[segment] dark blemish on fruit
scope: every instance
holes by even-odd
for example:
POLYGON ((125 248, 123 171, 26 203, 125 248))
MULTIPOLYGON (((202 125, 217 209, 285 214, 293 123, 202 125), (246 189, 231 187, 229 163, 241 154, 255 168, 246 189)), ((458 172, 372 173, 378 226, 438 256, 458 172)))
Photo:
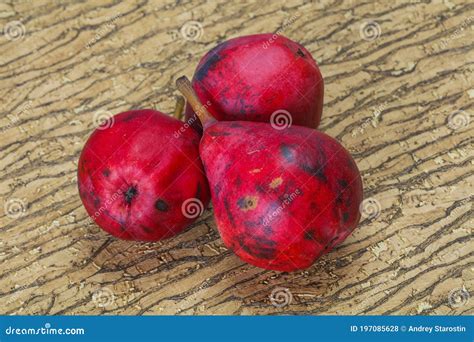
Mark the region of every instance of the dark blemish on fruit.
POLYGON ((110 173, 110 170, 108 169, 104 169, 102 172, 102 173, 105 177, 109 177, 110 173))
POLYGON ((123 117, 122 121, 125 122, 131 121, 132 120, 137 117, 138 117, 138 113, 132 112, 123 117))
POLYGON ((230 125, 230 127, 235 128, 241 128, 242 126, 240 123, 236 122, 232 122, 230 125))
POLYGON ((217 185, 215 185, 213 189, 214 191, 215 196, 218 197, 220 193, 221 189, 221 187, 218 183, 217 185))
POLYGON ((301 169, 305 172, 319 179, 320 180, 325 183, 327 182, 327 178, 324 171, 324 167, 322 166, 317 166, 315 167, 304 164, 302 166, 301 164, 301 169))
POLYGON ((315 240, 314 233, 314 231, 312 230, 307 230, 309 231, 305 231, 304 235, 304 239, 306 240, 313 241, 315 240))
POLYGON ((307 57, 306 56, 303 51, 299 48, 298 48, 297 52, 297 56, 298 54, 299 56, 305 58, 303 57, 307 57))
POLYGON ((235 223, 232 213, 230 209, 230 206, 227 198, 225 198, 223 203, 226 210, 227 216, 230 222, 234 227, 236 226, 235 223))
POLYGON ((346 207, 350 207, 352 203, 352 200, 350 195, 348 195, 345 201, 345 205, 346 207))
POLYGON ((346 222, 349 220, 349 214, 348 212, 344 212, 343 215, 343 221, 346 222))
POLYGON ((129 206, 134 198, 137 196, 138 192, 137 188, 134 186, 130 186, 126 191, 124 194, 125 201, 129 206))
POLYGON ((201 197, 202 190, 201 188, 201 184, 199 183, 198 182, 195 196, 195 198, 200 199, 201 197))
POLYGON ((280 145, 280 151, 282 156, 289 162, 294 162, 295 158, 294 150, 289 146, 284 144, 280 145))
POLYGON ((155 203, 155 205, 154 205, 156 209, 163 212, 167 212, 169 210, 169 206, 166 201, 165 201, 162 199, 158 199, 155 203))
POLYGON ((237 201, 237 203, 238 207, 243 211, 247 211, 252 210, 256 208, 258 202, 258 198, 254 196, 246 196, 241 198, 237 201))
POLYGON ((239 177, 237 177, 234 183, 235 186, 241 186, 242 182, 241 178, 239 177))
POLYGON ((263 231, 265 235, 268 235, 266 236, 272 235, 273 231, 274 230, 270 227, 272 226, 264 225, 263 231))
POLYGON ((255 188, 257 192, 261 193, 265 193, 265 191, 262 185, 258 184, 257 184, 255 188))
POLYGON ((140 226, 145 232, 151 234, 149 233, 153 233, 153 230, 152 229, 141 224, 140 226))
POLYGON ((274 247, 275 243, 263 237, 264 241, 258 238, 254 239, 260 244, 257 246, 248 242, 246 242, 242 236, 237 236, 237 240, 241 248, 251 256, 256 258, 269 260, 274 259, 276 255, 276 251, 274 247), (272 244, 265 246, 265 242, 271 242, 272 244))
POLYGON ((338 183, 341 187, 346 188, 348 186, 348 182, 347 181, 343 179, 339 179, 338 182, 338 183))
POLYGON ((208 133, 211 136, 229 136, 232 134, 228 132, 214 132, 212 131, 208 133))
POLYGON ((249 229, 253 229, 250 231, 252 231, 257 227, 259 226, 259 223, 254 221, 250 221, 246 220, 248 221, 243 221, 244 226, 249 229))
POLYGON ((96 194, 91 194, 93 197, 93 203, 95 208, 99 208, 100 204, 101 203, 99 198, 94 195, 96 194))
MULTIPOLYGON (((209 57, 197 71, 195 75, 195 77, 198 81, 202 81, 207 75, 209 71, 213 69, 215 66, 221 59, 220 55, 218 53, 214 53, 213 55, 209 57)), ((215 49, 216 49, 220 48, 219 47, 218 45, 215 49)), ((212 51, 211 49, 211 53, 212 53, 216 50, 212 51)))

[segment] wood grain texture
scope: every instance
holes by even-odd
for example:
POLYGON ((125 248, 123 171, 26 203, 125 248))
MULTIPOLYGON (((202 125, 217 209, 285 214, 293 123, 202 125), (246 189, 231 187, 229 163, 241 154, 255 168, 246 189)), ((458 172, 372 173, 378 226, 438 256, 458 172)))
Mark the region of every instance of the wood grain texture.
POLYGON ((9 1, 0 3, 0 114, 0 210, 0 314, 446 314, 474 314, 473 301, 465 299, 474 292, 473 195, 474 168, 473 139, 474 4, 470 1, 395 1, 382 5, 367 1, 177 1, 124 1, 57 2, 53 1, 9 1), (222 245, 209 208, 193 227, 177 237, 158 243, 138 243, 115 240, 89 221, 78 196, 76 178, 78 156, 100 113, 112 113, 151 106, 171 114, 177 93, 173 81, 182 74, 191 76, 201 56, 220 41, 241 35, 277 31, 303 44, 316 57, 325 78, 325 106, 320 129, 341 141, 356 158, 365 184, 364 196, 381 208, 375 218, 365 218, 356 231, 337 249, 321 258, 305 272, 285 273, 266 271, 243 263, 222 245), (272 290, 276 300, 292 297, 289 303, 271 303, 272 290), (376 22, 371 30, 363 30, 368 19, 376 22), (201 24, 202 30, 192 31, 193 20, 201 24))

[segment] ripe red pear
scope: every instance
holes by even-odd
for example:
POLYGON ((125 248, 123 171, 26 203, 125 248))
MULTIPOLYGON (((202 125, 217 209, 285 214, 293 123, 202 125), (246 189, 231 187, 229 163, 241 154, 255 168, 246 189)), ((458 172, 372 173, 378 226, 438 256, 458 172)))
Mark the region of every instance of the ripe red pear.
MULTIPOLYGON (((268 33, 238 37, 221 43, 207 53, 201 60, 197 67, 192 81, 193 87, 202 103, 212 103, 208 110, 217 120, 222 121, 284 122, 292 120, 293 124, 314 128, 318 127, 322 113, 324 89, 323 78, 316 62, 308 51, 300 44, 280 35, 268 33)), ((200 126, 189 103, 186 108, 186 119, 200 126)))
POLYGON ((80 197, 88 213, 101 228, 120 239, 154 241, 170 237, 182 231, 194 221, 209 203, 210 197, 208 185, 199 156, 198 146, 200 137, 193 129, 184 129, 182 122, 157 111, 148 109, 128 111, 114 116, 104 126, 97 128, 89 138, 82 151, 78 167, 78 181, 80 197))
POLYGON ((200 146, 200 153, 209 182, 217 226, 224 243, 243 260, 256 266, 272 270, 291 271, 308 268, 318 257, 332 249, 346 238, 356 227, 360 218, 359 207, 362 200, 362 181, 356 164, 346 149, 334 139, 321 132, 304 127, 292 126, 282 130, 275 129, 270 124, 244 121, 228 122, 216 121, 200 103, 187 79, 180 78, 177 82, 178 88, 186 97, 203 122, 204 131, 200 146))

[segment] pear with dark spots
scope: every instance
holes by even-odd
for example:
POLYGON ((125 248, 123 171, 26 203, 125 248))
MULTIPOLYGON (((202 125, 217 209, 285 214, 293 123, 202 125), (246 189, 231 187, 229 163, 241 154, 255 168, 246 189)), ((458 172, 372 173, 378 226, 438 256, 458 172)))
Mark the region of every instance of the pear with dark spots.
POLYGON ((183 203, 190 199, 201 202, 204 209, 210 201, 210 192, 199 155, 199 135, 195 130, 184 127, 183 122, 154 110, 133 110, 116 115, 110 119, 108 124, 96 129, 86 142, 80 157, 78 171, 78 181, 80 196, 88 214, 102 229, 121 239, 147 241, 155 241, 176 235, 197 219, 183 212, 183 203))
POLYGON ((305 127, 292 126, 280 131, 268 123, 240 121, 238 125, 232 122, 217 121, 200 102, 189 81, 183 77, 177 80, 178 89, 183 93, 201 120, 204 130, 200 145, 200 154, 210 186, 217 228, 226 246, 234 251, 236 255, 246 262, 262 268, 280 271, 294 271, 310 267, 322 254, 327 253, 349 236, 356 227, 360 219, 359 207, 362 200, 362 181, 357 166, 348 151, 336 140, 319 131, 305 127))
MULTIPOLYGON (((192 82, 193 87, 202 103, 211 103, 207 110, 219 121, 242 121, 265 122, 269 123, 277 118, 284 120, 292 120, 293 124, 314 128, 318 127, 321 118, 323 103, 324 84, 322 75, 316 62, 309 51, 300 44, 283 36, 270 33, 266 33, 238 37, 224 41, 209 51, 201 60, 196 69, 192 82)), ((186 109, 186 118, 195 126, 200 129, 199 121, 188 102, 186 109)), ((213 134, 225 134, 229 132, 213 132, 213 134)))

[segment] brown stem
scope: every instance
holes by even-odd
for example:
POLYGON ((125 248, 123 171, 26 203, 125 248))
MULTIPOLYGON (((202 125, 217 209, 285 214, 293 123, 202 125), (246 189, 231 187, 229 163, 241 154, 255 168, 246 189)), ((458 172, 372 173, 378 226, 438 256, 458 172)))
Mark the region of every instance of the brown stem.
POLYGON ((181 121, 182 120, 182 116, 185 103, 185 101, 183 97, 178 95, 176 98, 176 102, 173 117, 181 121))
POLYGON ((203 127, 205 128, 216 121, 214 117, 210 113, 204 105, 202 104, 197 95, 192 87, 191 83, 186 76, 182 76, 176 80, 176 84, 177 88, 183 95, 191 106, 199 118, 201 122, 203 127))

